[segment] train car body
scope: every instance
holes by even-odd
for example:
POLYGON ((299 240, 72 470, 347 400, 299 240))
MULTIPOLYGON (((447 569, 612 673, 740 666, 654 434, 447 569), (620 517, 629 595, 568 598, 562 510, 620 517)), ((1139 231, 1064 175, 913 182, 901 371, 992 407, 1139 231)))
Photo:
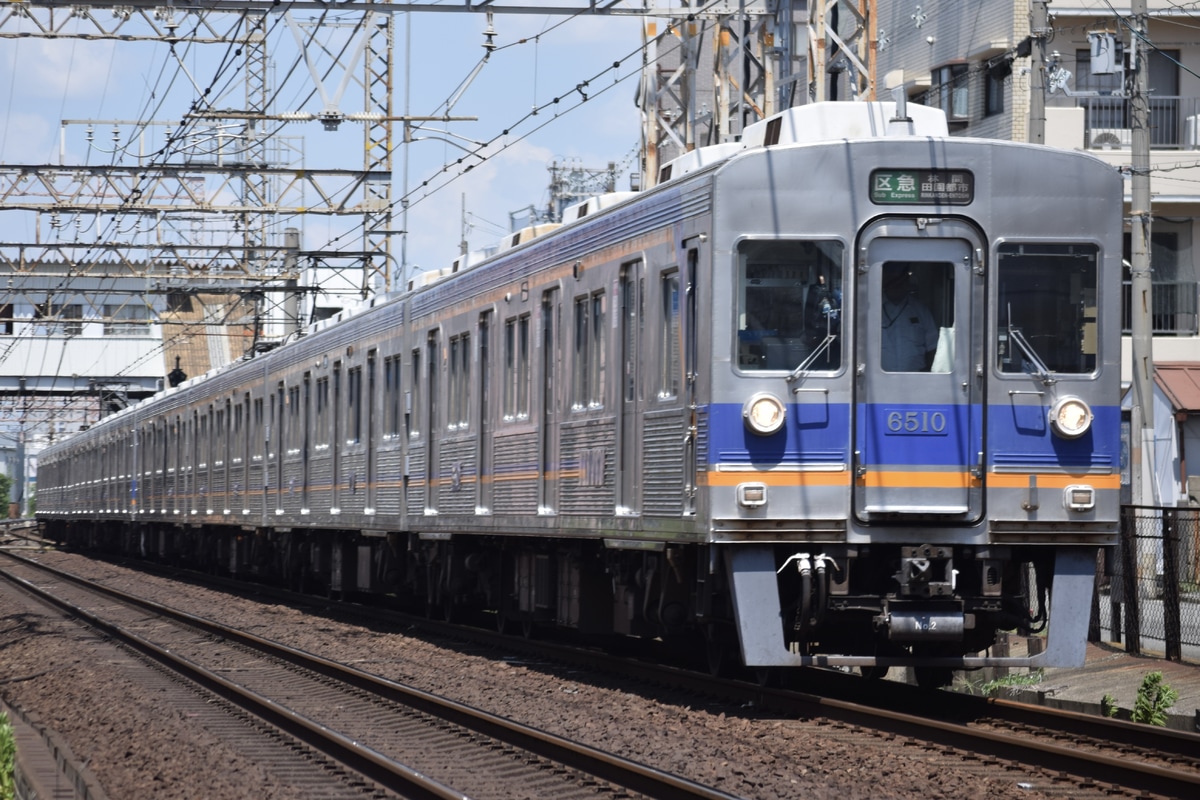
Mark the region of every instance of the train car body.
POLYGON ((916 666, 930 674, 951 668, 1082 664, 1097 549, 1116 541, 1119 497, 1121 177, 1086 153, 949 136, 940 111, 873 103, 831 103, 797 107, 747 129, 741 143, 696 151, 667 166, 658 186, 640 194, 595 199, 570 210, 563 225, 474 263, 315 327, 297 341, 160 394, 44 451, 39 464, 39 518, 65 540, 109 546, 332 590, 411 594, 444 612, 486 608, 500 621, 667 637, 702 632, 714 662, 733 651, 748 665, 916 666), (1019 659, 989 655, 997 630, 1038 631, 1049 623, 1045 651, 1019 659))

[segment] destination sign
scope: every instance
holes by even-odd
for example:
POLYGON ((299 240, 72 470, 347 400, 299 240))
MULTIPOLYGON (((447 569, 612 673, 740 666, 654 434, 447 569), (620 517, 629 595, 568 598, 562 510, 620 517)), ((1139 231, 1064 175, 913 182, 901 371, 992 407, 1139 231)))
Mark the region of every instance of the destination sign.
POLYGON ((876 169, 870 174, 871 187, 870 200, 876 204, 940 204, 965 205, 973 202, 974 188, 974 176, 970 171, 962 170, 880 169, 876 169))

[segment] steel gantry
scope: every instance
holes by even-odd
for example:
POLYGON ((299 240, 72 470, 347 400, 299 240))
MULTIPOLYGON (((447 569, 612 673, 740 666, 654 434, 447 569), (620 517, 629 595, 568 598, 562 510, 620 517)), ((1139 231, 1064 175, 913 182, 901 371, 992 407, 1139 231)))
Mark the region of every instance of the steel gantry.
MULTIPOLYGON (((260 344, 267 325, 278 338, 296 333, 303 319, 296 298, 322 275, 323 288, 356 297, 400 287, 405 265, 391 253, 397 231, 392 159, 422 122, 439 119, 395 114, 395 15, 399 13, 484 14, 491 15, 626 16, 646 18, 642 80, 638 99, 643 118, 640 186, 654 185, 661 164, 696 147, 737 140, 745 126, 802 100, 807 60, 810 94, 816 51, 803 45, 805 5, 788 0, 688 0, 659 4, 636 0, 569 0, 559 3, 483 2, 321 2, 142 0, 87 2, 16 0, 0 7, 0 44, 33 38, 160 43, 195 100, 174 120, 61 120, 59 163, 0 163, 0 227, 19 214, 34 221, 11 226, 22 235, 0 235, 0 277, 8 276, 8 291, 0 299, 0 361, 0 399, 38 357, 47 377, 20 384, 20 394, 63 389, 48 373, 79 356, 80 342, 102 330, 147 339, 137 351, 136 365, 91 374, 81 359, 67 391, 79 393, 82 386, 130 386, 130 397, 155 388, 177 357, 169 343, 207 335, 222 323, 236 323, 246 334, 229 335, 230 346, 209 347, 210 366, 260 344), (311 164, 298 125, 316 125, 333 132, 362 126, 362 164, 311 164), (271 75, 282 44, 297 56, 294 68, 308 77, 309 90, 296 107, 283 108, 271 75), (194 73, 185 53, 216 46, 224 66, 236 61, 237 82, 194 73), (303 221, 312 214, 334 221, 342 233, 320 248, 301 248, 303 221), (187 321, 169 309, 166 297, 232 297, 187 321), (104 163, 70 163, 80 150, 104 163), (65 332, 56 349, 45 337, 65 332)), ((837 23, 833 0, 821 0, 807 9, 809 38, 818 14, 823 55, 845 55, 860 76, 871 72, 873 37, 847 30, 847 20, 869 20, 869 2, 860 2, 837 23)))

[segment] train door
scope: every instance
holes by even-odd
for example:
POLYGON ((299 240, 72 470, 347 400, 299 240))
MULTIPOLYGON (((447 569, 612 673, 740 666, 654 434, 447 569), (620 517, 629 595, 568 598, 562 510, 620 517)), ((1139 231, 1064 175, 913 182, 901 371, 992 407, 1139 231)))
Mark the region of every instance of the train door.
POLYGON ((540 471, 539 513, 554 513, 556 506, 556 496, 558 469, 557 456, 558 428, 556 424, 558 415, 556 378, 560 361, 558 339, 560 295, 558 287, 543 292, 542 305, 542 390, 540 434, 541 438, 540 471))
POLYGON ((698 244, 701 239, 696 237, 697 246, 690 247, 687 251, 686 262, 687 266, 683 320, 684 330, 685 406, 688 415, 688 424, 685 439, 685 500, 684 513, 691 516, 696 513, 695 503, 697 490, 697 435, 698 431, 696 385, 698 374, 698 350, 697 287, 699 254, 698 244))
POLYGON ((642 394, 641 383, 641 351, 643 311, 642 306, 642 261, 635 261, 623 266, 620 279, 620 305, 621 393, 619 415, 618 457, 617 462, 620 477, 618 483, 617 513, 634 514, 639 512, 640 464, 639 436, 642 394))
POLYGON ((977 520, 982 512, 982 433, 981 404, 983 373, 983 244, 976 230, 963 222, 937 219, 891 219, 876 222, 863 231, 859 251, 863 256, 857 274, 857 366, 855 438, 855 513, 861 521, 903 521, 911 514, 958 521, 977 520))

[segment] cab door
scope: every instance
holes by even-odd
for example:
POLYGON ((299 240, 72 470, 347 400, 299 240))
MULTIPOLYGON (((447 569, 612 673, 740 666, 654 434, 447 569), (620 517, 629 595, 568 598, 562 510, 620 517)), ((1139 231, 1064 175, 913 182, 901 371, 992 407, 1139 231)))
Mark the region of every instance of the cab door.
POLYGON ((861 521, 911 523, 916 515, 959 522, 977 520, 982 515, 983 445, 983 300, 984 296, 983 241, 975 229, 960 221, 921 218, 880 220, 865 229, 860 239, 857 275, 855 441, 855 514, 861 521))

